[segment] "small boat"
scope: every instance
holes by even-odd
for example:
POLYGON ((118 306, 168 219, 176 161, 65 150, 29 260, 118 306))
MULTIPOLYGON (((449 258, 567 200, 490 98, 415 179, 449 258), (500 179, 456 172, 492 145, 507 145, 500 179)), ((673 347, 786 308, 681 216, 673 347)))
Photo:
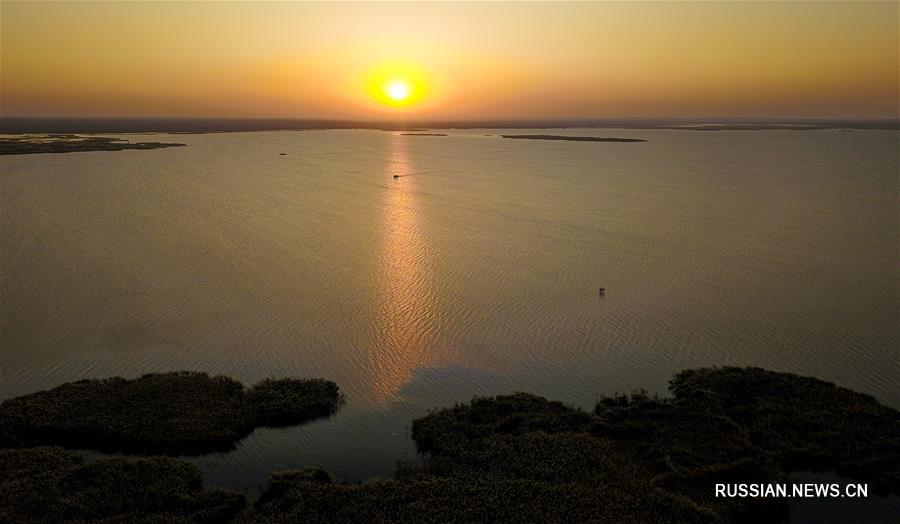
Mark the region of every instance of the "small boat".
POLYGON ((394 180, 395 179, 397 179, 401 176, 399 175, 395 175, 397 174, 393 175, 394 180))
POLYGON ((600 296, 605 296, 606 289, 602 287, 600 287, 599 289, 598 287, 599 295, 600 296))
POLYGON ((279 157, 280 156, 286 155, 286 153, 279 153, 279 157))

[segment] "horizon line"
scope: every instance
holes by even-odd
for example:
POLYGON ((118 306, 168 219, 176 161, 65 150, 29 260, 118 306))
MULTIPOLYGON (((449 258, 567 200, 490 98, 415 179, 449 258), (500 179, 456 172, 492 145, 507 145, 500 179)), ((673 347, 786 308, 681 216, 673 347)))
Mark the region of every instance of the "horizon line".
POLYGON ((283 116, 173 116, 169 115, 153 116, 119 115, 113 116, 91 115, 29 115, 18 114, 6 115, 0 114, 0 120, 8 119, 103 120, 254 120, 352 122, 399 122, 403 120, 430 122, 490 122, 507 121, 511 122, 522 121, 607 121, 630 120, 703 120, 710 121, 721 120, 764 121, 786 120, 806 121, 900 121, 900 115, 892 117, 842 116, 744 116, 740 115, 716 116, 693 115, 689 116, 595 116, 573 117, 569 116, 509 117, 467 118, 453 117, 442 117, 404 118, 394 117, 374 118, 362 117, 358 118, 283 116))
POLYGON ((812 130, 846 128, 855 129, 900 130, 900 118, 781 117, 569 117, 517 119, 347 119, 273 117, 95 117, 73 116, 56 117, 40 116, 0 116, 0 133, 7 134, 42 133, 130 133, 180 132, 185 133, 349 129, 367 129, 391 131, 440 128, 444 129, 563 128, 611 128, 705 130, 756 130, 771 129, 812 130))

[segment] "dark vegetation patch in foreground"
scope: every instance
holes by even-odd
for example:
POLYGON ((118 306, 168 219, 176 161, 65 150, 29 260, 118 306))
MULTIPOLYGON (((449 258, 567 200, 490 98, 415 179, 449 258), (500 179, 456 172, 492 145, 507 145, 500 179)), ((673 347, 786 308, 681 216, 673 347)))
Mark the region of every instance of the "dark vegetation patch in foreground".
POLYGON ((603 137, 569 136, 550 135, 501 135, 502 138, 515 139, 538 140, 550 140, 573 141, 604 142, 647 142, 643 139, 627 138, 603 137))
POLYGON ((588 521, 623 522, 755 522, 783 520, 789 510, 782 499, 714 499, 715 482, 782 482, 793 469, 835 470, 856 480, 874 483, 876 491, 900 493, 900 413, 879 404, 875 399, 819 380, 751 368, 692 369, 678 374, 671 382, 672 398, 652 399, 643 394, 602 399, 593 414, 527 394, 474 399, 470 404, 445 409, 413 421, 413 439, 428 455, 422 464, 399 467, 396 479, 353 484, 334 482, 320 469, 275 474, 267 492, 238 519, 243 522, 349 521, 404 521, 427 522, 468 521, 551 522, 588 521))
POLYGON ((87 137, 76 135, 47 135, 45 136, 27 136, 7 138, 0 138, 0 155, 36 154, 41 153, 65 153, 89 151, 116 151, 133 149, 142 150, 184 146, 187 144, 179 143, 139 142, 134 143, 122 139, 111 137, 87 137))
MULTIPOLYGON (((411 434, 425 457, 419 462, 400 464, 395 479, 352 484, 333 481, 325 471, 314 469, 276 473, 259 501, 244 510, 242 496, 218 490, 204 490, 195 466, 170 459, 104 459, 86 463, 69 451, 45 448, 0 450, 0 522, 94 521, 151 522, 173 521, 304 522, 614 522, 618 523, 771 522, 786 518, 788 507, 782 499, 716 499, 714 483, 784 483, 790 470, 833 470, 856 481, 871 483, 876 493, 900 493, 900 414, 867 396, 815 379, 751 368, 722 368, 683 371, 671 381, 672 398, 658 399, 639 394, 602 399, 592 413, 524 393, 475 400, 414 420, 411 434)), ((248 393, 232 379, 187 373, 149 376, 125 383, 142 381, 141 394, 129 398, 115 385, 115 397, 131 410, 152 384, 166 376, 169 386, 176 383, 180 403, 218 391, 220 400, 202 411, 208 415, 218 406, 244 406, 236 411, 257 424, 291 421, 292 406, 301 405, 312 412, 329 409, 330 404, 306 403, 289 381, 265 381, 248 393)), ((306 383, 316 398, 336 395, 338 390, 323 381, 306 383)), ((67 391, 65 398, 95 400, 96 388, 67 391)), ((66 411, 43 414, 58 417, 57 425, 65 428, 66 411)), ((79 424, 88 420, 71 404, 79 424)), ((113 423, 114 417, 96 421, 99 427, 113 423)), ((159 405, 144 413, 147 417, 163 408, 159 405)), ((69 385, 105 383, 111 381, 86 381, 69 385)))
POLYGON ((249 389, 231 378, 192 372, 175 372, 160 374, 148 374, 133 380, 118 378, 72 382, 52 389, 10 399, 0 404, 0 447, 23 447, 45 445, 147 454, 154 453, 174 454, 197 453, 228 449, 259 426, 280 426, 300 423, 332 414, 344 399, 336 384, 322 379, 294 379, 266 380, 249 389))
POLYGON ((169 458, 121 459, 108 459, 86 462, 76 453, 58 448, 0 449, 0 522, 14 523, 37 522, 167 522, 216 523, 228 521, 246 505, 243 495, 218 489, 205 489, 198 469, 191 464, 169 458))

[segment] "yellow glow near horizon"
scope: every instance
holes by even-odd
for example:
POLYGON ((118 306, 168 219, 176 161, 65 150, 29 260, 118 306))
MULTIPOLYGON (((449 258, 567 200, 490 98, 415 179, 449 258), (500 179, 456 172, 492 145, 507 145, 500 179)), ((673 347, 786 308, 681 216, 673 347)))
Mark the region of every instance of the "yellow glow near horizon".
POLYGON ((431 120, 645 117, 810 117, 897 118, 900 88, 900 3, 894 2, 436 2, 30 2, 2 0, 2 73, 0 77, 0 114, 5 116, 238 117, 431 120), (167 27, 166 38, 158 37, 162 26, 167 27))
POLYGON ((398 109, 409 108, 424 98, 428 90, 429 83, 424 70, 418 65, 403 61, 387 61, 370 68, 364 80, 364 88, 367 93, 382 104, 398 109))

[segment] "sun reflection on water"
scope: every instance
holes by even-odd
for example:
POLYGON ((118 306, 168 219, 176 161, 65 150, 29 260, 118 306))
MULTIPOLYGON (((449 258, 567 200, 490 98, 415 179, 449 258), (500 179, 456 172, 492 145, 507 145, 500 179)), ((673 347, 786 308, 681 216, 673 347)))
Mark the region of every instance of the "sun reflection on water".
POLYGON ((373 386, 375 397, 382 401, 392 399, 400 388, 410 379, 413 369, 425 366, 429 358, 429 348, 434 344, 434 332, 431 325, 434 299, 427 266, 427 251, 423 237, 420 204, 415 195, 416 181, 408 150, 407 137, 395 133, 391 138, 391 154, 386 166, 386 177, 390 180, 391 187, 386 193, 383 218, 384 233, 378 285, 379 309, 376 322, 377 342, 372 348, 370 360, 374 377, 373 386))

